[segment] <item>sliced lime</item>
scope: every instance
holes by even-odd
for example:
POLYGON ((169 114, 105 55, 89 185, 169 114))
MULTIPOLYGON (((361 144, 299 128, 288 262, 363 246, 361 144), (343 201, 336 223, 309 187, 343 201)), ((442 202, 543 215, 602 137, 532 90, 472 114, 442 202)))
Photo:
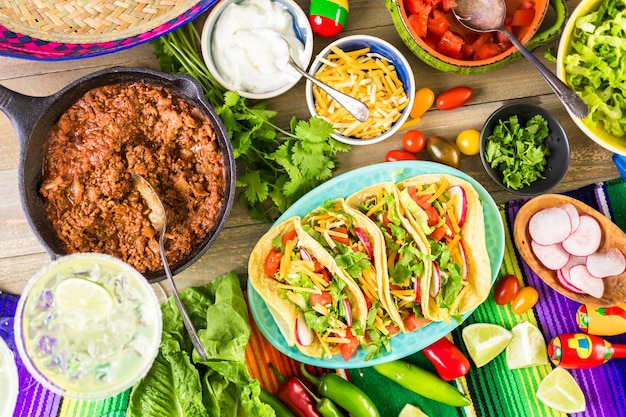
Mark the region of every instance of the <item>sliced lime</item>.
POLYGON ((69 278, 58 283, 54 290, 55 304, 61 314, 75 315, 79 314, 86 319, 97 319, 106 316, 113 309, 114 305, 113 297, 104 287, 97 283, 81 278, 69 278))
POLYGON ((571 413, 583 412, 586 408, 586 402, 585 397, 578 384, 568 371, 561 367, 557 367, 550 372, 541 382, 536 393, 538 399, 548 406, 562 412, 571 413))
POLYGON ((548 364, 548 358, 545 340, 540 330, 534 324, 527 322, 522 322, 513 327, 511 331, 513 336, 511 341, 506 348, 506 358, 508 369, 514 369, 548 364))
POLYGON ((470 356, 477 367, 481 367, 488 363, 500 354, 507 346, 512 338, 512 333, 507 329, 499 325, 484 323, 475 323, 462 329, 462 337, 470 356))

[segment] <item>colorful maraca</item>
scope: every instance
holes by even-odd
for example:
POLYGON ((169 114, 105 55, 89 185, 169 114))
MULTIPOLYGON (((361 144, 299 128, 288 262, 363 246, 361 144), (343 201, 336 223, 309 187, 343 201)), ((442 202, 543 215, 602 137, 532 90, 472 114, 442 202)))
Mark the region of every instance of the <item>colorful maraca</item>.
POLYGON ((548 356, 553 364, 564 368, 577 369, 590 368, 601 365, 615 358, 626 358, 626 345, 611 344, 611 343, 598 336, 581 333, 572 333, 568 334, 562 334, 553 338, 549 343, 547 348, 548 356))
POLYGON ((348 0, 312 0, 310 4, 309 15, 309 19, 313 32, 318 35, 326 37, 333 37, 340 33, 343 29, 346 23, 349 11, 348 0))
POLYGON ((606 336, 618 335, 626 332, 626 303, 621 305, 608 307, 601 307, 589 305, 581 305, 578 309, 576 315, 576 320, 579 327, 582 332, 595 335, 606 336))

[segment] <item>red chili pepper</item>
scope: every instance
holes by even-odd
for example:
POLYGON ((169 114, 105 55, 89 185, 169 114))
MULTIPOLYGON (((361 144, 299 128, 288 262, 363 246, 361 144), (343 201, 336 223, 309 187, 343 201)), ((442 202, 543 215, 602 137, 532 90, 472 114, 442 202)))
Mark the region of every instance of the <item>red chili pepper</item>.
POLYGON ((268 364, 270 368, 278 378, 281 383, 276 395, 283 402, 291 409, 297 417, 322 417, 316 407, 316 402, 302 381, 296 377, 291 377, 287 378, 280 374, 278 370, 271 364, 268 364))
POLYGON ((467 358, 453 342, 444 337, 423 349, 425 355, 435 367, 438 374, 441 378, 447 381, 466 375, 470 368, 470 364, 467 358))
POLYGON ((620 317, 626 319, 626 311, 622 308, 618 306, 614 306, 610 307, 601 307, 596 309, 597 312, 601 315, 606 316, 615 315, 620 317))

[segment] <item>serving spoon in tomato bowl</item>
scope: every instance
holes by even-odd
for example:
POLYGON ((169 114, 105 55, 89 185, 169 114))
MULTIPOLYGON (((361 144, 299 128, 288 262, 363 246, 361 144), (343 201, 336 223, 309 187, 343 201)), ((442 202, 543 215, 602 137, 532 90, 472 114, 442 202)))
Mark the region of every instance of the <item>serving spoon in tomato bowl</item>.
POLYGON ((505 35, 509 40, 543 77, 559 99, 570 112, 580 118, 586 117, 588 113, 588 108, 585 102, 571 89, 538 60, 504 25, 506 14, 506 5, 505 0, 456 0, 456 7, 452 9, 455 16, 462 25, 477 32, 485 32, 498 31, 505 35))

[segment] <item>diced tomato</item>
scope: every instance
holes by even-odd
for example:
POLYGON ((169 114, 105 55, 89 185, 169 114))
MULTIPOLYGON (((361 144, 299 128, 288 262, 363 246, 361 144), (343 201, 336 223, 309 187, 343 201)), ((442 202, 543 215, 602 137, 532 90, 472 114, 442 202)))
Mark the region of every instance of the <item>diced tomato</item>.
POLYGON ((425 6, 424 0, 404 0, 404 5, 409 14, 417 14, 421 12, 425 6))
POLYGON ((434 230, 430 235, 431 238, 436 241, 440 241, 445 235, 446 233, 446 229, 443 227, 438 227, 434 229, 434 230))
POLYGON ((453 57, 459 57, 461 54, 461 48, 464 42, 462 38, 449 30, 447 30, 441 38, 438 43, 436 49, 440 52, 453 57))
POLYGON ((309 297, 312 306, 319 305, 327 306, 331 304, 332 304, 332 296, 330 292, 326 291, 325 291, 320 294, 315 293, 311 293, 309 297))
POLYGON ((297 233, 295 230, 291 230, 283 235, 281 241, 283 246, 285 246, 289 240, 293 240, 297 238, 297 233))
POLYGON ((349 341, 349 343, 341 343, 339 347, 340 347, 340 351, 344 360, 348 360, 354 355, 356 351, 359 346, 359 341, 357 337, 353 334, 351 329, 348 329, 346 333, 346 337, 349 341))
POLYGON ((417 195, 417 192, 414 186, 412 186, 407 188, 407 192, 408 192, 410 197, 423 209, 427 209, 426 208, 431 206, 432 205, 428 201, 432 195, 432 194, 417 195))
POLYGON ((427 26, 428 33, 440 38, 446 33, 450 27, 450 24, 445 15, 442 11, 438 10, 433 10, 431 15, 432 17, 428 19, 427 26))
POLYGON ((428 225, 432 227, 433 226, 439 223, 440 219, 441 219, 437 211, 433 206, 430 206, 425 209, 425 211, 428 217, 428 225))
POLYGON ((448 12, 455 8, 456 8, 457 5, 456 0, 443 0, 442 3, 442 9, 446 12, 448 12))
POLYGON ((265 273, 271 277, 274 277, 278 271, 282 257, 282 252, 278 249, 273 248, 269 253, 265 261, 264 268, 265 273))
POLYGON ((424 10, 414 14, 409 15, 408 20, 411 26, 415 32, 418 37, 422 38, 427 35, 427 26, 431 9, 430 6, 424 10))
POLYGON ((476 59, 483 60, 491 58, 497 55, 501 52, 500 48, 497 44, 493 43, 487 43, 477 48, 476 53, 476 59))
POLYGON ((526 0, 522 2, 518 8, 518 10, 523 10, 534 9, 535 7, 535 6, 534 2, 526 0))
POLYGON ((331 275, 327 268, 325 268, 320 271, 320 272, 322 275, 325 282, 329 283, 331 280, 331 275))
POLYGON ((535 12, 534 8, 532 9, 522 9, 520 8, 514 12, 513 17, 511 22, 511 26, 516 27, 527 27, 531 25, 535 16, 535 12))
POLYGON ((386 326, 386 328, 391 336, 392 336, 399 333, 400 331, 400 329, 395 323, 391 322, 386 326))
POLYGON ((330 234, 331 239, 339 243, 346 244, 344 245, 349 245, 350 243, 347 230, 347 227, 343 226, 332 229, 332 231, 340 234, 343 236, 338 236, 334 234, 330 234))
POLYGON ((412 313, 404 319, 404 323, 405 327, 408 331, 412 331, 420 329, 431 322, 429 320, 425 318, 419 318, 413 313, 412 313))

